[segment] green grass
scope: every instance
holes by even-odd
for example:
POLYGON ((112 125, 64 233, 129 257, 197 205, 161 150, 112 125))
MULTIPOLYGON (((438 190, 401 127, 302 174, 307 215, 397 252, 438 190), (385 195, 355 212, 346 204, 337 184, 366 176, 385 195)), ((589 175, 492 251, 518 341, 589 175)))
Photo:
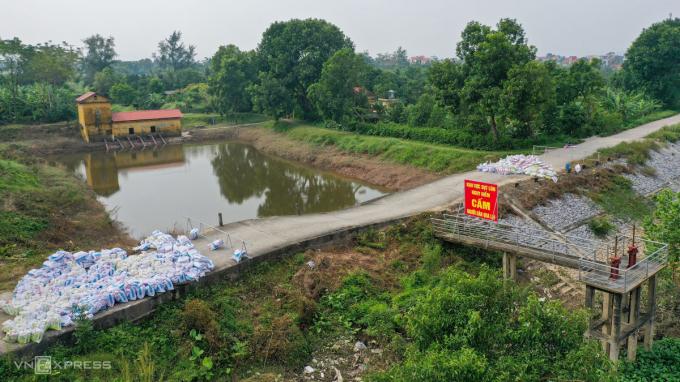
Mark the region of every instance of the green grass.
POLYGON ((605 185, 601 191, 592 195, 592 199, 606 212, 610 215, 625 220, 630 220, 641 221, 652 212, 653 206, 649 200, 638 194, 632 189, 631 182, 622 176, 615 176, 610 184, 605 185))
POLYGON ((659 110, 638 118, 630 121, 624 124, 624 129, 629 129, 641 125, 672 116, 678 114, 678 111, 674 110, 659 110))
POLYGON ((211 113, 183 113, 182 123, 183 129, 189 129, 205 127, 212 127, 211 123, 214 119, 215 126, 227 126, 239 124, 244 124, 264 122, 270 118, 261 114, 253 113, 237 113, 232 116, 220 116, 219 114, 211 113))
POLYGON ((14 161, 4 160, 0 159, 0 195, 6 192, 19 192, 28 191, 36 188, 39 184, 37 175, 26 166, 14 161))
POLYGON ((352 154, 364 154, 376 157, 390 162, 423 168, 434 172, 447 173, 454 173, 473 169, 480 163, 487 161, 494 161, 509 153, 501 151, 481 151, 434 144, 430 144, 395 138, 370 136, 328 129, 305 124, 280 122, 275 126, 271 124, 277 132, 285 133, 287 137, 298 141, 317 146, 332 146, 344 152, 352 154))
POLYGON ((628 163, 641 166, 648 160, 650 151, 659 149, 664 142, 675 142, 680 140, 680 124, 667 126, 647 136, 644 140, 629 142, 622 142, 615 146, 598 150, 601 156, 605 158, 625 158, 628 163))

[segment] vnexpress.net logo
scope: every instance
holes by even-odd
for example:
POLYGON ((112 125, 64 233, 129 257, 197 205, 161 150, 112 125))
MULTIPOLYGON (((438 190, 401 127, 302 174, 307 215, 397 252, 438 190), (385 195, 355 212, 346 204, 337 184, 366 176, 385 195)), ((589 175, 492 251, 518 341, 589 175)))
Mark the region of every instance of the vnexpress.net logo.
POLYGON ((112 365, 111 361, 90 360, 55 360, 50 356, 35 356, 32 361, 14 361, 17 369, 29 370, 33 370, 36 375, 50 375, 54 372, 58 372, 61 370, 71 369, 72 370, 112 370, 112 365))
POLYGON ((51 356, 35 356, 34 359, 34 373, 37 375, 50 375, 52 367, 51 356))

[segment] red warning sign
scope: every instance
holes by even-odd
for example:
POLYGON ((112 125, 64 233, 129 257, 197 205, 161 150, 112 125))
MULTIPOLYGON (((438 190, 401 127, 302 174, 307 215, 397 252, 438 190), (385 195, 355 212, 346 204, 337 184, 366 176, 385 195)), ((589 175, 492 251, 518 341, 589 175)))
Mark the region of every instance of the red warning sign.
POLYGON ((498 189, 497 185, 470 180, 465 180, 464 186, 465 198, 465 213, 468 215, 496 222, 498 221, 498 202, 497 204, 498 189))

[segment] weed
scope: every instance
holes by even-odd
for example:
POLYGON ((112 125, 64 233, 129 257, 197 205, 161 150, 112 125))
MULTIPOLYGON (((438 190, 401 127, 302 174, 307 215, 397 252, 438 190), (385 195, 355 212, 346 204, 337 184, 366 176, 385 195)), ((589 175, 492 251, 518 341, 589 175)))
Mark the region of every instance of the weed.
POLYGON ((546 269, 541 268, 534 272, 534 274, 539 280, 541 285, 548 287, 552 287, 558 284, 560 281, 559 277, 555 273, 551 271, 546 269))
POLYGON ((592 194, 592 199, 603 208, 605 212, 615 217, 626 220, 635 220, 640 221, 651 213, 652 207, 650 201, 636 193, 632 188, 631 181, 621 176, 616 176, 604 185, 604 188, 592 194))
POLYGON ((600 216, 592 219, 588 222, 589 227, 596 236, 603 237, 613 230, 615 227, 610 221, 608 217, 604 216, 600 216))

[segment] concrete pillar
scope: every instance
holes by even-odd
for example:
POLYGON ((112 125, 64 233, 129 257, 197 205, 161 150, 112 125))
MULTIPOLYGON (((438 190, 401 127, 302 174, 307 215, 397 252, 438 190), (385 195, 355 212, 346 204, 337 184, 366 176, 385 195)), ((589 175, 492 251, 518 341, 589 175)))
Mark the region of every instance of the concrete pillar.
POLYGON ((655 328, 656 304, 656 275, 652 275, 648 280, 648 289, 647 308, 647 312, 649 316, 647 325, 645 326, 644 335, 644 346, 646 350, 650 350, 652 347, 655 328))
POLYGON ((502 263, 503 271, 503 276, 504 280, 506 280, 510 279, 510 262, 509 257, 511 256, 506 253, 503 253, 502 263))
MULTIPOLYGON (((607 292, 603 292, 602 312, 601 317, 604 321, 602 328, 602 332, 605 336, 609 336, 611 326, 610 322, 612 314, 612 301, 611 294, 607 292)), ((606 354, 609 354, 609 342, 606 340, 601 340, 601 342, 603 349, 606 354)))
POLYGON ((512 253, 509 257, 509 268, 510 278, 514 281, 518 280, 517 279, 517 266, 516 264, 517 256, 513 254, 512 253))
MULTIPOLYGON (((639 286, 630 292, 630 300, 629 311, 628 324, 632 327, 636 325, 639 319, 640 311, 640 296, 641 288, 639 286)), ((632 362, 636 359, 637 346, 638 342, 638 332, 637 330, 630 334, 627 340, 627 359, 632 362)))
POLYGON ((609 356, 610 360, 614 361, 618 361, 620 348, 618 340, 621 332, 622 306, 623 295, 618 293, 612 295, 613 303, 610 332, 609 341, 609 356))

